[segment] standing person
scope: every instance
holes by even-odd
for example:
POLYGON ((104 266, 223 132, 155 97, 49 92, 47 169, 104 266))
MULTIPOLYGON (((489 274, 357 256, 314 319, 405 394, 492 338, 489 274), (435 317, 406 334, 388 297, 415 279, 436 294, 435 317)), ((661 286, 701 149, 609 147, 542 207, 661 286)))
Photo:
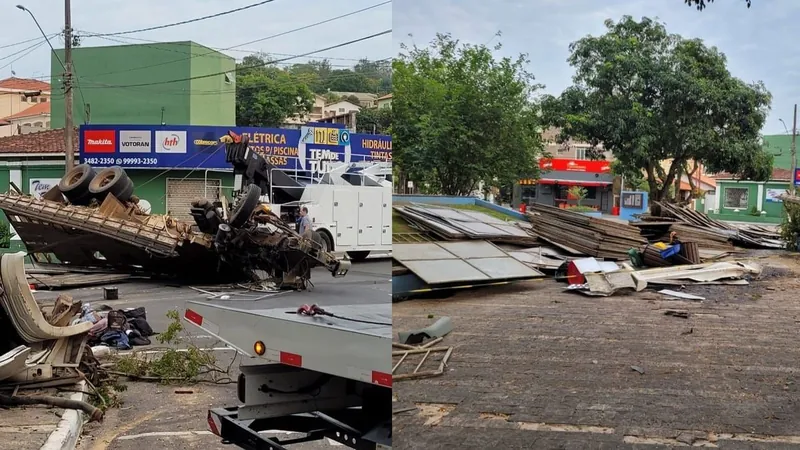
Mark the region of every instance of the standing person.
POLYGON ((302 236, 307 232, 310 232, 312 229, 312 223, 310 218, 308 215, 308 210, 306 206, 302 206, 300 212, 299 234, 302 236))

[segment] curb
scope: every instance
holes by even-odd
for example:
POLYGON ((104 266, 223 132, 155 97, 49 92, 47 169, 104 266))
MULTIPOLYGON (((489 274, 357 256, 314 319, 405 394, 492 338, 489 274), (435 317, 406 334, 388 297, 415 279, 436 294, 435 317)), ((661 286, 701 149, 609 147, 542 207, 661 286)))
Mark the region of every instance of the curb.
MULTIPOLYGON (((51 433, 46 441, 40 450, 73 450, 77 445, 86 417, 82 411, 74 410, 65 410, 63 415, 55 430, 51 433)), ((88 395, 84 393, 87 387, 83 380, 75 384, 76 390, 83 391, 71 394, 69 399, 81 401, 88 401, 88 395)))

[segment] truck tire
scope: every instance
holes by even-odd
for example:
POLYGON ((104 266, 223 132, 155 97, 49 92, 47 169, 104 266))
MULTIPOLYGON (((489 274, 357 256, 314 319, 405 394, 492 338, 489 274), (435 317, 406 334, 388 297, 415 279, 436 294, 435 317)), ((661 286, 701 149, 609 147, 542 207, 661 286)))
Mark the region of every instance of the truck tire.
POLYGON ((363 261, 369 256, 370 252, 371 251, 348 251, 347 254, 350 258, 353 261, 358 262, 363 261))
POLYGON ((315 232, 315 235, 319 236, 319 239, 313 239, 316 241, 322 246, 322 250, 326 252, 330 252, 334 251, 334 245, 331 237, 329 233, 325 231, 315 232))
POLYGON ((233 209, 229 223, 233 228, 238 228, 246 224, 255 210, 259 203, 261 195, 261 191, 258 186, 251 184, 245 188, 233 209))
POLYGON ((133 183, 122 168, 118 166, 113 166, 100 170, 89 185, 89 192, 101 202, 110 192, 119 200, 123 202, 127 202, 133 193, 133 183))
POLYGON ((88 202, 89 186, 96 175, 95 171, 89 164, 81 164, 72 168, 59 182, 58 187, 70 203, 76 204, 80 204, 88 202))

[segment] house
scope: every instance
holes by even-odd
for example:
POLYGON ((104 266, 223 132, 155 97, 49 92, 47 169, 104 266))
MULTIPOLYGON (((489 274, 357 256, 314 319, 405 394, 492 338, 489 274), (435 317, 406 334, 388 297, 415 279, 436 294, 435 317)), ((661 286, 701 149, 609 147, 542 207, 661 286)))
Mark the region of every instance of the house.
POLYGON ((387 108, 385 107, 391 108, 392 101, 393 95, 394 94, 390 93, 376 99, 376 107, 380 109, 381 108, 387 108))
POLYGON ((353 92, 335 92, 331 91, 330 93, 342 99, 350 97, 354 97, 358 99, 359 106, 366 108, 372 108, 376 106, 376 102, 378 97, 376 94, 369 93, 353 92))
POLYGON ((316 122, 324 117, 323 111, 326 104, 326 98, 318 94, 314 94, 314 98, 312 107, 310 113, 302 116, 296 116, 287 118, 283 125, 286 128, 297 128, 310 122, 316 122))
POLYGON ((33 133, 50 129, 51 102, 46 103, 38 103, 20 112, 2 119, 5 126, 10 128, 10 133, 6 136, 12 136, 33 133))
POLYGON ((29 121, 24 119, 31 117, 35 120, 30 121, 30 126, 37 122, 41 122, 42 129, 49 129, 50 114, 51 87, 49 83, 37 80, 12 77, 0 81, 0 137, 12 136, 20 133, 20 127, 24 128, 29 121), (21 117, 21 112, 37 106, 36 115, 21 117), (46 116, 40 113, 46 109, 46 116))
MULTIPOLYGON (((558 142, 558 136, 561 130, 552 126, 542 132, 541 137, 544 144, 544 151, 553 158, 564 159, 588 160, 590 155, 589 149, 591 148, 591 144, 585 142, 569 140, 562 142, 558 142)), ((609 161, 613 159, 613 154, 609 151, 602 151, 602 158, 609 161)))
POLYGON ((355 112, 359 112, 362 107, 351 102, 347 100, 341 100, 336 102, 325 105, 323 109, 323 118, 342 115, 355 112))

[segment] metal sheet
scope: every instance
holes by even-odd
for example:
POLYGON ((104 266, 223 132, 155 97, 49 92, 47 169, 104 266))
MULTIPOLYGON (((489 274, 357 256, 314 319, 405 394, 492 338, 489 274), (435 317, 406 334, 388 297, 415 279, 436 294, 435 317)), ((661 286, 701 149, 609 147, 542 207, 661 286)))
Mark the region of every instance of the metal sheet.
POLYGON ((503 257, 507 256, 505 252, 487 241, 457 241, 455 242, 439 242, 438 245, 453 254, 462 259, 479 258, 490 258, 503 257))
POLYGON ((445 208, 418 207, 414 207, 414 209, 422 210, 423 212, 446 219, 461 221, 469 221, 476 220, 459 211, 451 209, 445 208))
POLYGON ((467 260, 468 263, 482 272, 491 278, 499 280, 504 279, 509 279, 532 278, 544 276, 542 273, 529 267, 513 258, 507 256, 499 258, 484 258, 467 260))
POLYGON ((444 249, 435 243, 415 243, 411 244, 393 244, 392 249, 392 258, 406 265, 405 261, 422 260, 439 260, 458 259, 458 257, 444 249))
POLYGON ((509 252, 508 255, 521 262, 541 267, 543 268, 556 269, 563 264, 563 260, 550 257, 546 255, 520 251, 513 252, 509 252))
MULTIPOLYGON (((407 268, 413 272, 427 283, 432 285, 468 281, 485 281, 491 279, 489 276, 462 260, 429 260, 423 261, 420 260, 416 261, 408 261, 403 263, 407 268)), ((474 261, 491 261, 495 259, 491 258, 487 259, 471 260, 474 261)))
POLYGON ((470 217, 472 219, 468 221, 477 221, 482 222, 488 224, 497 224, 501 225, 506 224, 509 222, 500 219, 481 212, 473 211, 461 211, 462 214, 470 217))
POLYGON ((486 224, 479 222, 458 222, 454 223, 450 223, 469 232, 477 235, 490 236, 497 236, 510 235, 509 233, 494 226, 486 224))
POLYGON ((501 225, 492 225, 495 227, 507 233, 515 236, 526 237, 531 237, 526 231, 515 225, 506 223, 501 225))

